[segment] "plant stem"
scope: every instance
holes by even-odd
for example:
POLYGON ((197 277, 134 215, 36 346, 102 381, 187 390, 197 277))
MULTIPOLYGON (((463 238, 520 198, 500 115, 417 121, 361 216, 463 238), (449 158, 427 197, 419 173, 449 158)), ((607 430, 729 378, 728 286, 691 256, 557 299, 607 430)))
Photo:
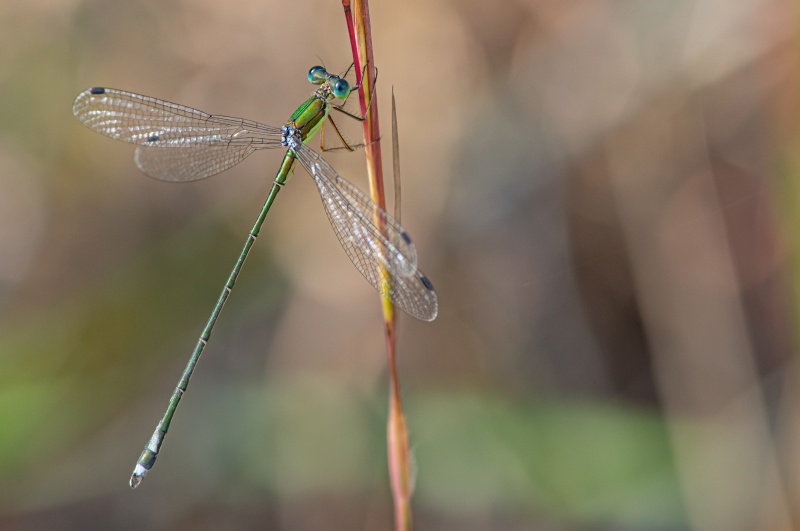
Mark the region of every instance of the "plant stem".
MULTIPOLYGON (((354 0, 351 7, 351 0, 342 0, 350 39, 359 90, 359 99, 362 115, 366 116, 363 125, 363 138, 372 200, 386 211, 383 183, 377 96, 373 92, 376 71, 371 38, 371 29, 367 0, 354 0), (365 79, 361 79, 363 68, 365 79)), ((395 316, 391 302, 382 296, 389 379, 389 408, 387 424, 387 458, 394 509, 395 531, 408 531, 413 527, 410 507, 411 489, 407 431, 400 396, 396 364, 395 316)), ((381 221, 376 217, 379 229, 384 230, 381 221)))

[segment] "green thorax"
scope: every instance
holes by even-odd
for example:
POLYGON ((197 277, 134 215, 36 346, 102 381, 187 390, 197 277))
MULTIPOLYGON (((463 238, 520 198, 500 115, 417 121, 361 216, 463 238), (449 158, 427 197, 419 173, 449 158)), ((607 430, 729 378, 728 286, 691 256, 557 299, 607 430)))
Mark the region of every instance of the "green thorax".
POLYGON ((290 118, 285 125, 289 125, 294 130, 299 132, 303 143, 307 143, 316 133, 318 129, 322 126, 329 112, 329 108, 326 95, 323 90, 318 90, 294 111, 290 118))
MULTIPOLYGON (((313 137, 324 122, 329 112, 328 102, 330 91, 319 89, 296 109, 285 125, 300 133, 301 142, 306 143, 313 137)), ((277 173, 275 181, 280 184, 284 184, 294 168, 296 157, 295 153, 290 148, 286 153, 277 173)))

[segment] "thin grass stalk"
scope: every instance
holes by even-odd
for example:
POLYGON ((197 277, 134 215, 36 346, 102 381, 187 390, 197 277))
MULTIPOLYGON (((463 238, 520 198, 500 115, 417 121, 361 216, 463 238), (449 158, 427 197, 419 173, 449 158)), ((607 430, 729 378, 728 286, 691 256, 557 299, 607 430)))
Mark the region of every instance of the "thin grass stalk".
POLYGON ((396 109, 395 96, 392 88, 391 98, 392 102, 391 110, 392 146, 393 184, 394 182, 394 218, 401 224, 401 183, 399 155, 399 139, 396 109))
MULTIPOLYGON (((363 138, 372 200, 386 211, 381 157, 377 94, 372 94, 376 74, 371 37, 371 30, 367 0, 354 0, 351 7, 351 0, 342 0, 359 88, 359 101, 362 114, 366 118, 363 124, 363 138)), ((387 457, 394 511, 395 531, 409 531, 412 526, 410 498, 411 494, 410 467, 407 432, 400 395, 396 365, 395 312, 390 301, 382 296, 389 381, 389 408, 387 424, 387 457)), ((380 220, 376 217, 379 229, 383 229, 380 220)), ((389 275, 384 275, 386 282, 389 275)))

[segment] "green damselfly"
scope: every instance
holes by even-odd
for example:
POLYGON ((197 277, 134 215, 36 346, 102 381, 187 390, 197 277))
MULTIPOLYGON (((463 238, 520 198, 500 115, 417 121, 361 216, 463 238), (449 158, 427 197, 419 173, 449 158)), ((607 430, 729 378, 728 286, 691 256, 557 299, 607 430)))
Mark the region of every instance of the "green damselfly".
POLYGON ((381 294, 399 308, 417 318, 426 321, 434 320, 438 311, 438 301, 431 282, 418 268, 415 246, 401 225, 355 186, 343 178, 317 153, 306 144, 325 123, 331 108, 357 118, 332 101, 346 100, 354 88, 343 77, 328 73, 323 67, 315 66, 308 72, 308 81, 320 87, 297 108, 286 123, 279 128, 240 118, 210 114, 188 107, 146 96, 108 88, 95 87, 80 93, 73 104, 73 113, 87 127, 112 138, 136 144, 135 162, 142 172, 159 180, 181 182, 203 179, 233 167, 255 151, 283 147, 287 150, 267 197, 173 393, 166 411, 139 459, 130 480, 131 487, 137 487, 156 459, 175 411, 225 302, 274 200, 298 160, 313 179, 318 189, 327 216, 340 243, 355 266, 381 294))

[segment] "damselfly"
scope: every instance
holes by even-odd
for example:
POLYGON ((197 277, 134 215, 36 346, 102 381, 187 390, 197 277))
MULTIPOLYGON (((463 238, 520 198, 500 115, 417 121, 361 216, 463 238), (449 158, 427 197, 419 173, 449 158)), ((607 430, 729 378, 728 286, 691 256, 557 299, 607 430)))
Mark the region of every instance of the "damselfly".
POLYGON ((297 108, 286 123, 279 128, 240 118, 210 114, 188 107, 146 96, 108 88, 91 88, 79 94, 73 105, 73 113, 84 124, 95 131, 115 139, 137 144, 134 158, 138 168, 144 173, 159 180, 178 182, 199 180, 229 169, 257 150, 285 147, 287 151, 278 170, 264 204, 172 395, 167 409, 139 459, 130 480, 131 487, 136 488, 155 461, 175 411, 226 300, 275 198, 298 160, 314 180, 328 218, 340 243, 355 266, 374 287, 397 307, 417 318, 426 321, 434 320, 438 311, 438 301, 431 282, 418 268, 415 246, 401 225, 355 186, 340 176, 334 169, 306 144, 324 124, 332 109, 351 114, 332 101, 346 99, 354 88, 344 78, 327 72, 323 67, 315 66, 308 72, 308 80, 320 88, 297 108))

